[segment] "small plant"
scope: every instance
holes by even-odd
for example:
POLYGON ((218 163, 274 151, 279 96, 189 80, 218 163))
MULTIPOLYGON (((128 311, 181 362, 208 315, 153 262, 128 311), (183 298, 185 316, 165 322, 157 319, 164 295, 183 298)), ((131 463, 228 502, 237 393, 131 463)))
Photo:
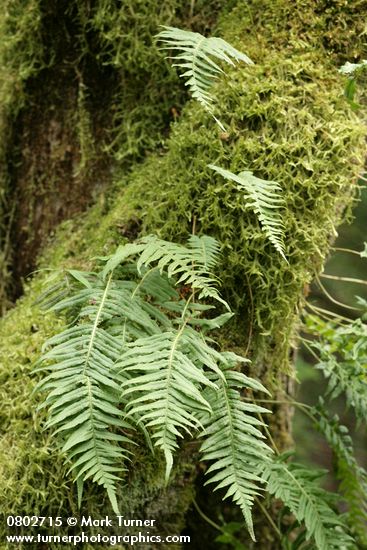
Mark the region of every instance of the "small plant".
POLYGON ((367 70, 367 60, 363 60, 359 63, 354 63, 346 62, 339 70, 340 73, 348 77, 347 83, 345 87, 345 95, 353 109, 359 109, 360 105, 355 101, 355 97, 357 90, 357 83, 360 77, 366 74, 367 70))
POLYGON ((251 509, 262 482, 257 470, 259 462, 268 460, 270 450, 263 441, 262 422, 252 415, 268 412, 261 406, 241 401, 241 393, 251 391, 267 391, 259 382, 237 371, 237 365, 248 361, 234 353, 218 351, 208 332, 225 324, 233 315, 228 311, 214 317, 215 305, 202 302, 205 297, 230 308, 221 298, 217 289, 218 280, 212 273, 219 255, 218 243, 210 237, 191 237, 186 247, 150 236, 135 243, 122 246, 111 256, 104 259, 104 268, 99 272, 67 271, 64 288, 57 286, 46 293, 43 302, 44 308, 57 312, 66 312, 72 320, 69 327, 46 342, 38 370, 49 373, 38 384, 38 389, 48 393, 42 407, 48 407, 49 417, 45 427, 55 429, 79 489, 79 496, 84 480, 91 479, 106 489, 113 507, 117 513, 116 485, 133 451, 134 431, 144 433, 150 446, 157 447, 165 457, 167 483, 172 470, 174 454, 182 437, 200 436, 203 461, 210 461, 209 482, 228 489, 225 497, 230 497, 241 507, 250 533, 254 538, 251 515, 251 509))

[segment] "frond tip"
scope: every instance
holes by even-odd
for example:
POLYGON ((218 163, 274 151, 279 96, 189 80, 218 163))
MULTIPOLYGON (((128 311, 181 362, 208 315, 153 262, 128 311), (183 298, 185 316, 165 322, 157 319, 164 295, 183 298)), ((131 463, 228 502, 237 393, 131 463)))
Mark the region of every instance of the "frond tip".
POLYGON ((157 36, 159 42, 163 43, 162 49, 169 50, 177 50, 179 53, 170 57, 175 61, 174 65, 184 70, 179 76, 186 79, 185 85, 189 87, 192 95, 213 117, 224 132, 224 128, 221 122, 214 116, 212 108, 213 98, 209 91, 214 81, 223 71, 213 58, 223 61, 233 66, 235 64, 233 60, 253 64, 250 58, 232 46, 223 39, 214 37, 207 38, 198 33, 183 30, 173 27, 164 26, 164 30, 160 32, 157 36))
POLYGON ((246 207, 252 209, 257 216, 264 232, 274 247, 287 263, 285 254, 284 239, 284 226, 279 211, 284 205, 284 198, 280 195, 281 187, 277 182, 264 180, 258 178, 250 171, 245 171, 241 172, 237 175, 229 171, 211 164, 208 166, 228 180, 235 182, 239 191, 243 192, 246 200, 247 200, 246 207))

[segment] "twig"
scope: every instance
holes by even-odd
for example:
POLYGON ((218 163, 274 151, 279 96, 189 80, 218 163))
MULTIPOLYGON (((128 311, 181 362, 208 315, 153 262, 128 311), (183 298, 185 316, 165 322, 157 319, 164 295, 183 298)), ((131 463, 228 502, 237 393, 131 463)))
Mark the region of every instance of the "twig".
POLYGON ((348 305, 338 301, 329 293, 321 282, 319 278, 320 277, 316 277, 316 280, 321 289, 329 300, 335 304, 346 309, 348 309, 356 311, 362 311, 360 310, 362 309, 351 306, 348 305))
POLYGON ((335 280, 340 281, 353 283, 367 285, 367 281, 366 280, 348 277, 338 276, 326 274, 321 274, 322 279, 323 278, 335 280))
POLYGON ((332 250, 337 251, 339 251, 353 254, 358 256, 361 257, 359 252, 351 249, 339 247, 332 247, 332 250))
POLYGON ((203 519, 209 524, 217 530, 221 532, 223 532, 223 529, 206 515, 200 508, 197 503, 195 499, 193 500, 193 504, 196 510, 203 519))

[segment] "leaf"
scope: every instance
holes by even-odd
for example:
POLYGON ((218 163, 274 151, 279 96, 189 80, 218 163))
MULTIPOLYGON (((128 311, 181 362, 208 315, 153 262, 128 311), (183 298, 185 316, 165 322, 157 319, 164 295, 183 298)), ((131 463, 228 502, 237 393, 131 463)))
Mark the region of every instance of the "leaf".
POLYGON ((271 243, 286 262, 284 242, 284 226, 278 209, 284 207, 284 200, 281 195, 281 186, 276 182, 263 180, 256 177, 249 171, 244 171, 236 175, 229 171, 211 164, 207 165, 226 179, 235 182, 239 191, 243 192, 247 202, 246 207, 252 209, 258 217, 262 228, 271 243))
POLYGON ((348 508, 348 524, 357 537, 362 546, 367 546, 367 472, 358 463, 355 457, 352 440, 346 427, 340 424, 339 418, 336 414, 331 419, 327 414, 323 401, 320 397, 320 402, 318 406, 314 408, 312 412, 317 420, 316 427, 325 437, 335 456, 335 462, 336 476, 340 483, 339 489, 347 504, 348 508))
MULTIPOLYGON (((132 426, 120 418, 123 414, 119 407, 119 387, 116 383, 114 363, 118 359, 122 341, 108 334, 100 325, 111 288, 111 277, 109 277, 102 294, 94 306, 94 319, 92 323, 84 323, 80 326, 76 325, 46 342, 46 349, 51 348, 43 356, 40 361, 50 373, 38 385, 38 390, 49 391, 44 403, 49 408, 49 416, 46 427, 55 429, 63 441, 63 450, 71 464, 70 469, 73 473, 77 482, 79 503, 81 498, 83 481, 90 477, 105 488, 115 512, 119 513, 115 495, 116 472, 121 471, 122 460, 128 460, 129 451, 115 444, 115 438, 129 443, 128 438, 109 432, 111 425, 121 430, 132 426)), ((84 285, 84 277, 77 276, 77 280, 84 285)))
MULTIPOLYGON (((166 481, 169 478, 173 462, 173 454, 178 446, 177 439, 185 433, 190 434, 198 430, 201 425, 198 412, 205 410, 210 411, 210 406, 201 393, 201 387, 209 385, 216 387, 205 375, 201 367, 206 358, 208 348, 198 334, 180 326, 177 332, 166 332, 159 335, 140 339, 128 345, 126 351, 116 365, 121 373, 128 373, 131 377, 122 386, 124 399, 129 399, 128 409, 129 414, 139 419, 138 423, 144 423, 145 429, 149 429, 154 445, 162 450, 166 459, 166 481), (194 338, 198 351, 193 345, 194 338)), ((207 366, 212 364, 206 359, 207 366)), ((213 368, 217 368, 214 361, 213 368)))
POLYGON ((264 437, 260 430, 263 425, 261 421, 254 417, 253 413, 270 412, 259 406, 241 401, 241 395, 239 390, 250 388, 265 389, 260 383, 249 378, 239 372, 229 370, 230 362, 223 369, 223 378, 214 379, 219 389, 208 389, 205 394, 213 410, 212 414, 208 415, 204 424, 205 429, 202 435, 204 440, 200 449, 203 455, 202 460, 212 462, 206 473, 211 478, 206 483, 215 483, 217 489, 226 488, 225 498, 231 497, 233 501, 239 505, 243 513, 251 538, 255 541, 251 511, 255 498, 259 493, 262 480, 258 473, 259 465, 269 460, 270 448, 262 441, 264 437))
POLYGON ((185 85, 188 86, 192 95, 213 117, 224 132, 225 130, 223 124, 214 116, 213 111, 212 104, 214 100, 210 93, 210 89, 217 78, 223 71, 214 59, 224 62, 233 66, 235 61, 241 61, 248 64, 253 64, 250 58, 232 46, 222 39, 213 37, 207 38, 200 34, 171 27, 163 26, 164 30, 157 35, 157 40, 163 44, 162 49, 178 52, 169 57, 175 61, 174 65, 180 69, 180 76, 185 79, 185 85))
POLYGON ((115 254, 108 258, 103 274, 105 276, 122 261, 129 257, 138 255, 137 264, 138 273, 142 273, 144 268, 158 269, 161 274, 165 273, 170 279, 174 278, 177 284, 188 285, 194 290, 198 291, 198 299, 211 298, 224 304, 228 310, 228 304, 221 298, 217 289, 218 279, 211 273, 219 258, 219 246, 216 240, 211 237, 205 236, 200 237, 194 236, 190 237, 187 246, 169 242, 152 235, 140 240, 138 245, 124 245, 129 248, 124 252, 124 247, 120 247, 115 254))
POLYGON ((319 486, 318 480, 325 472, 308 468, 292 462, 285 462, 288 455, 283 455, 272 461, 262 465, 259 473, 264 481, 267 482, 267 492, 282 500, 284 504, 294 515, 297 521, 306 528, 306 541, 312 537, 318 550, 335 550, 355 548, 353 539, 347 534, 345 525, 340 514, 334 511, 333 507, 336 495, 327 492, 319 486))

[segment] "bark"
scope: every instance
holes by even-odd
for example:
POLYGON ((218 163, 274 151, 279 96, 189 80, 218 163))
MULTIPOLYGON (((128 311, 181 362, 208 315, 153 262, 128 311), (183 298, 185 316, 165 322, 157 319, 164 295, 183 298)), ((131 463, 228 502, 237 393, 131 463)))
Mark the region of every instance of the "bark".
MULTIPOLYGON (((360 20, 354 16, 359 3, 266 1, 193 2, 189 10, 183 2, 98 2, 40 2, 32 0, 27 7, 37 20, 35 39, 42 47, 23 46, 33 55, 23 55, 18 38, 15 44, 23 56, 18 65, 7 60, 9 74, 29 63, 33 68, 13 82, 13 101, 7 100, 2 123, 5 146, 3 153, 3 270, 8 302, 22 294, 24 278, 36 267, 87 266, 92 257, 110 251, 124 239, 131 240, 140 234, 155 232, 166 238, 182 240, 190 233, 194 219, 197 231, 214 235, 223 243, 222 277, 225 295, 238 316, 222 339, 223 344, 252 358, 252 371, 281 398, 293 392, 293 349, 306 286, 323 264, 333 232, 354 192, 351 182, 359 169, 364 148, 364 128, 342 98, 343 83, 336 70, 343 59, 354 60, 360 53, 360 20), (221 134, 205 112, 187 98, 181 82, 168 67, 151 39, 159 24, 173 24, 201 31, 215 31, 256 60, 254 69, 236 68, 216 89, 221 117, 228 126, 228 135, 221 134), (255 219, 230 192, 206 167, 211 161, 237 171, 250 168, 259 176, 281 182, 287 203, 285 219, 289 265, 284 264, 269 246, 255 219)), ((62 320, 43 314, 33 305, 46 275, 36 275, 1 323, 3 365, 1 369, 4 478, 0 478, 0 495, 8 514, 77 515, 75 491, 50 436, 40 431, 41 416, 35 414, 36 398, 30 395, 36 378, 30 372, 44 339, 62 327, 62 320)), ((219 510, 238 519, 232 508, 202 489, 203 469, 198 463, 197 445, 187 442, 179 452, 171 484, 164 488, 161 458, 152 459, 141 446, 119 497, 123 516, 156 519, 160 535, 180 533, 185 527, 193 536, 192 548, 212 546, 214 534, 191 507, 194 495, 207 515, 215 518, 219 510)), ((276 446, 282 451, 291 444, 292 411, 284 405, 275 407, 269 425, 276 446)), ((109 507, 102 492, 90 485, 81 512, 100 518, 109 507)), ((259 550, 278 549, 279 543, 259 510, 256 519, 259 550)), ((0 29, 4 36, 22 35, 26 7, 20 3, 11 15, 16 25, 0 29)))

